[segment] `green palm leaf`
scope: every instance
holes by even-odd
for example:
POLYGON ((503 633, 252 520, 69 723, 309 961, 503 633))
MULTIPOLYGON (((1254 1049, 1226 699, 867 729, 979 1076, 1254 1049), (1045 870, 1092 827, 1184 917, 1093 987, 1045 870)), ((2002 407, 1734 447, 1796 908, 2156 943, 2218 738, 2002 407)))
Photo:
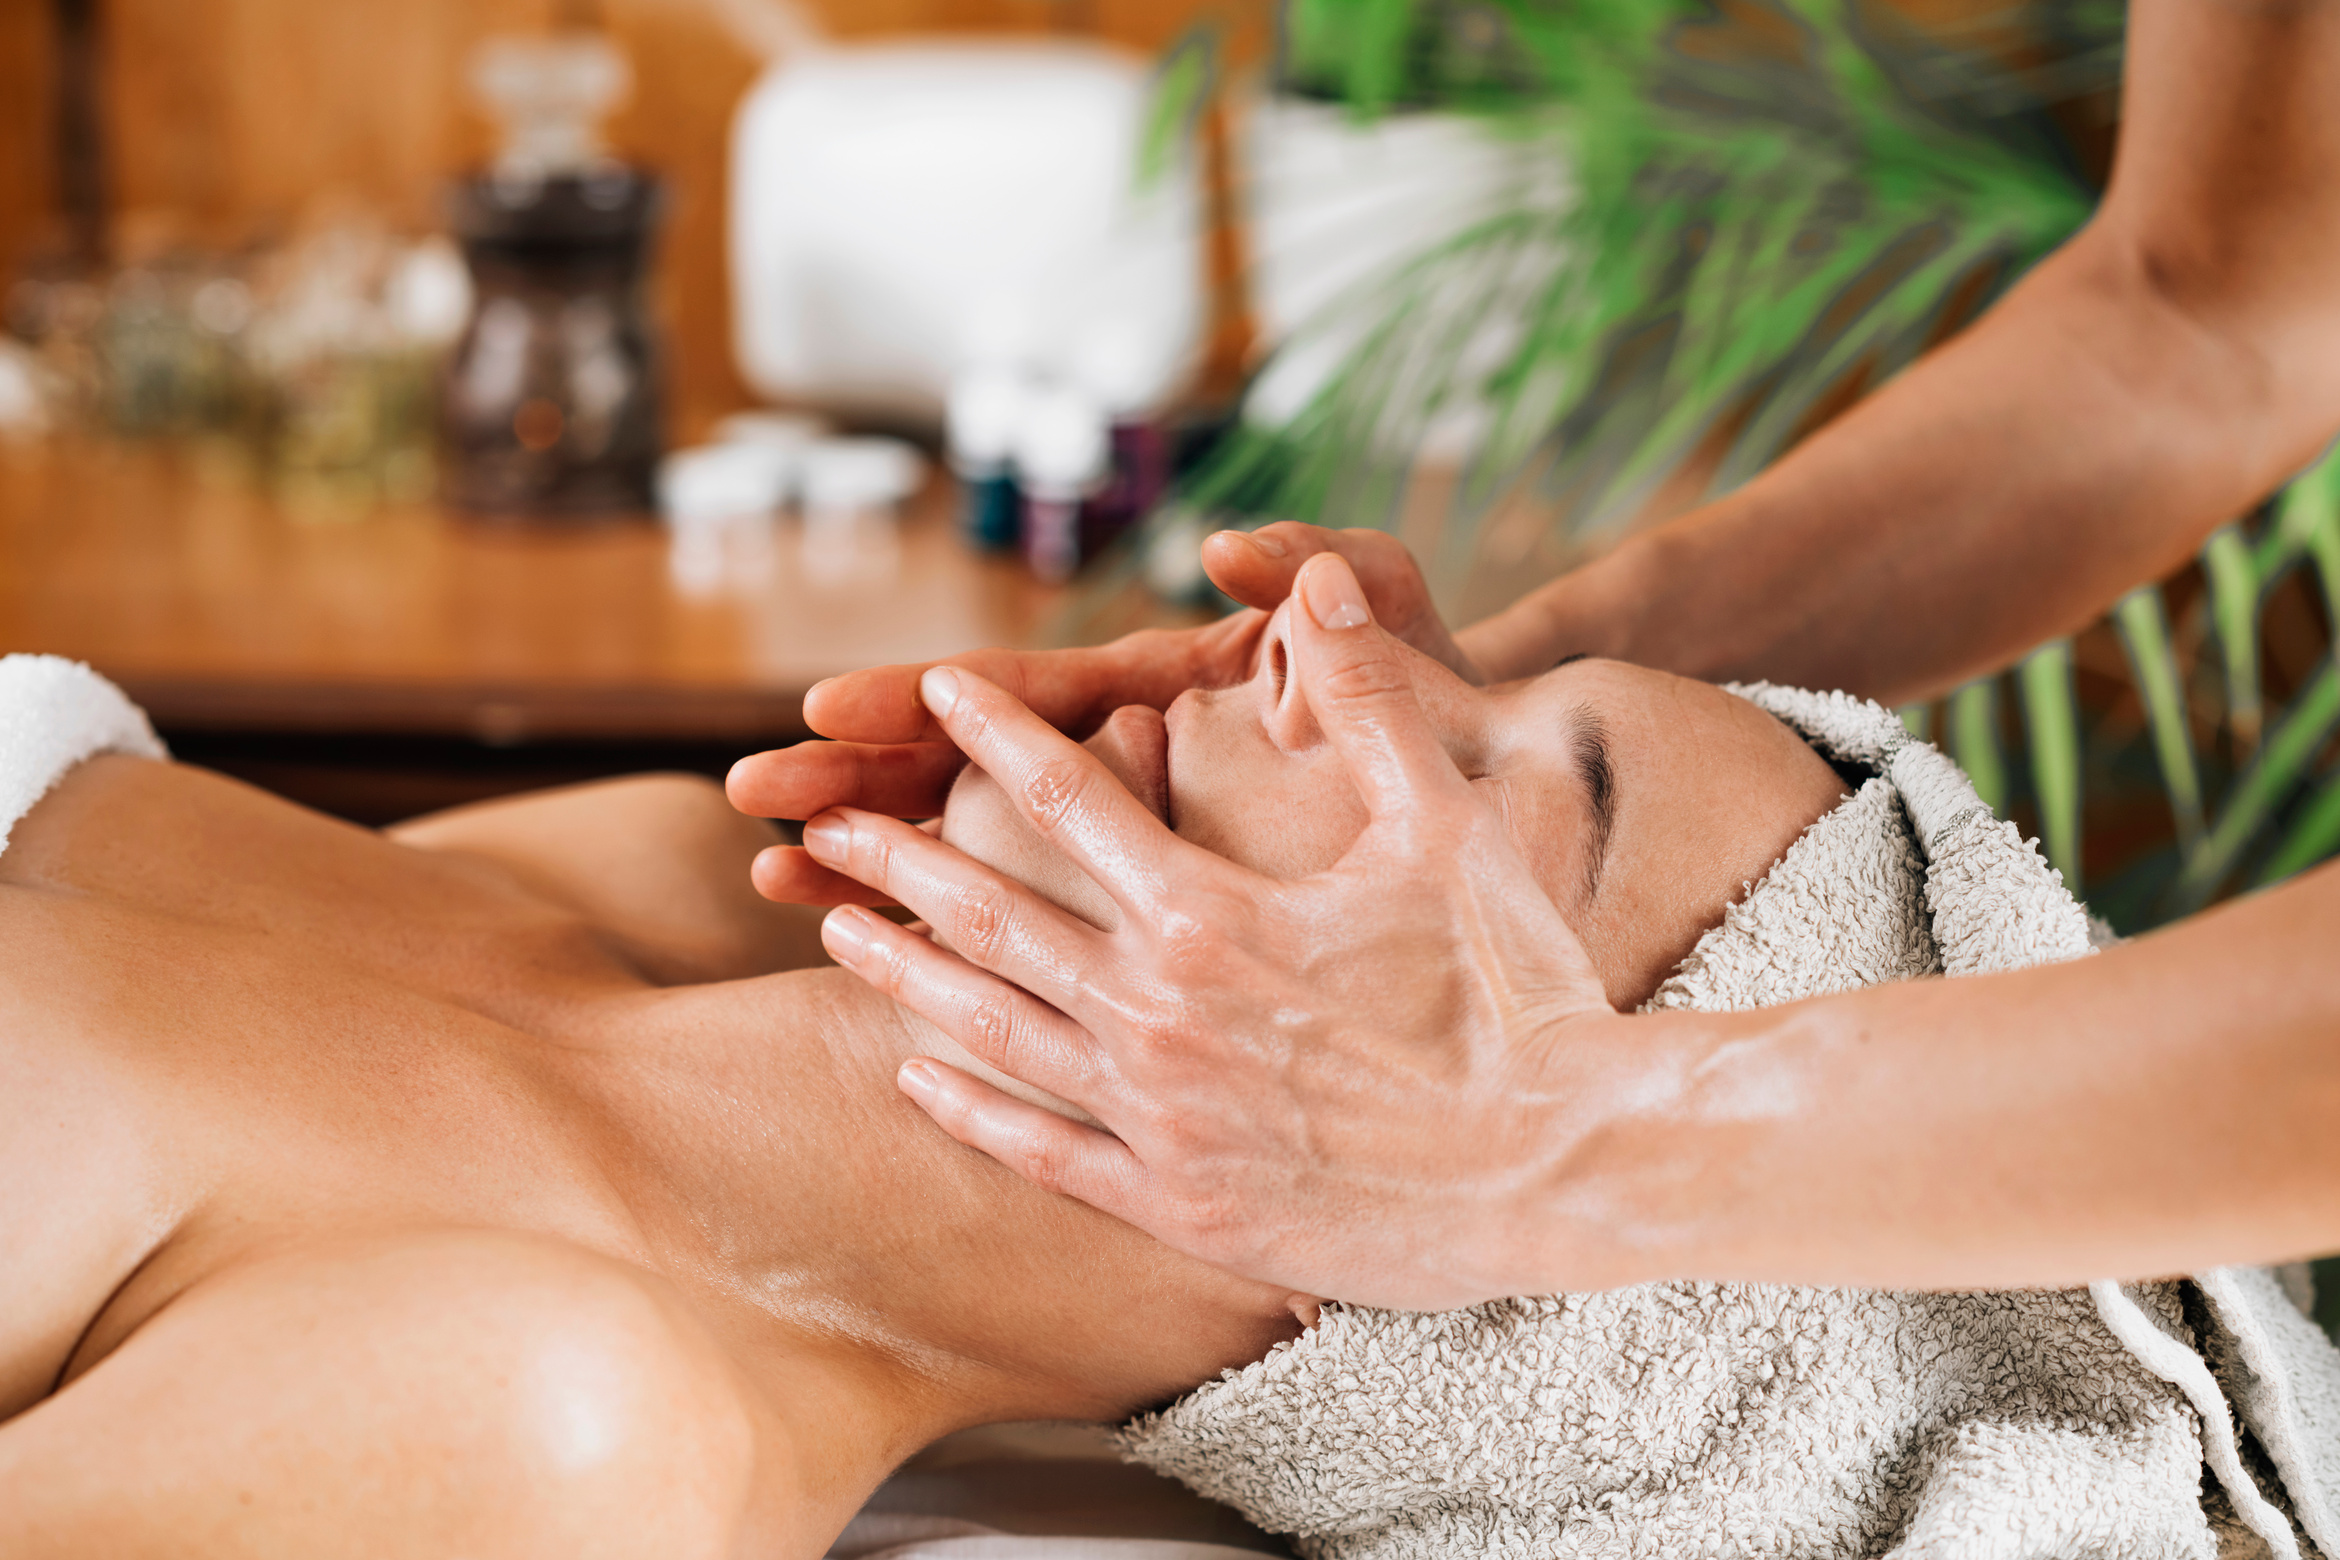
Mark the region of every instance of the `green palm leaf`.
POLYGON ((1950 753, 1971 778, 1981 802, 2003 816, 2010 796, 2007 770, 1999 739, 1995 679, 1981 679, 1959 688, 1948 699, 1947 744, 1950 753))
POLYGON ((2327 779, 2307 801, 2254 877, 2253 887, 2267 887, 2319 863, 2340 851, 2340 774, 2327 779))
POLYGON ((2260 579, 2271 580, 2304 554, 2315 567, 2328 611, 2340 603, 2340 455, 2330 455, 2287 487, 2276 507, 2276 524, 2266 532, 2253 559, 2260 579))
MULTIPOLYGON (((1239 432, 1190 484, 1185 497, 1203 509, 1342 524, 1390 523, 1431 419, 1463 406, 1486 414, 1437 563, 1443 573, 1469 564, 1479 515, 1525 473, 1537 473, 1579 531, 1611 529, 1725 417, 1746 413, 1726 449, 1720 481, 1737 482, 1776 457, 1847 377, 1882 378, 1907 363, 1938 333, 1946 303, 1977 278, 2002 284, 2079 225, 2092 201, 2036 128, 2043 90, 2067 95, 2082 83, 1997 66, 1978 49, 1901 37, 1850 21, 1847 0, 1765 0, 1768 56, 1745 47, 1752 33, 1687 0, 1504 0, 1468 7, 1431 0, 1295 0, 1285 8, 1285 80, 1370 113, 1430 105, 1467 110, 1570 170, 1570 180, 1423 254, 1399 274, 1303 328, 1301 344, 1330 335, 1352 343, 1312 404, 1285 427, 1239 432), (1488 357, 1491 322, 1505 349, 1488 357)), ((2052 12, 2066 31, 2101 31, 2088 83, 2102 86, 2117 59, 2118 22, 2063 5, 2052 12)))
POLYGON ((2072 644, 2059 639, 2037 649, 2020 664, 2017 675, 2025 716, 2034 794, 2041 813, 2042 836, 2048 858, 2074 893, 2080 892, 2080 814, 2081 810, 2080 729, 2073 689, 2072 644))
POLYGON ((2203 549, 2202 562, 2210 590, 2210 603, 2225 675, 2227 718, 2240 756, 2256 750, 2263 718, 2260 696, 2258 657, 2258 614, 2261 578, 2251 551, 2234 525, 2216 530, 2203 549))
POLYGON ((2145 586, 2129 593, 2116 605, 2113 615, 2145 713, 2162 781, 2169 799, 2180 855, 2192 855, 2204 833, 2202 784, 2182 692, 2183 680, 2172 645, 2162 594, 2156 586, 2145 586))
POLYGON ((2174 904, 2180 912, 2189 912, 2209 902, 2233 873, 2245 852, 2274 817, 2277 807, 2295 792, 2313 761, 2340 723, 2340 666, 2328 662, 2275 725, 2262 750, 2238 778, 2217 819, 2199 849, 2189 855, 2175 885, 2174 904))

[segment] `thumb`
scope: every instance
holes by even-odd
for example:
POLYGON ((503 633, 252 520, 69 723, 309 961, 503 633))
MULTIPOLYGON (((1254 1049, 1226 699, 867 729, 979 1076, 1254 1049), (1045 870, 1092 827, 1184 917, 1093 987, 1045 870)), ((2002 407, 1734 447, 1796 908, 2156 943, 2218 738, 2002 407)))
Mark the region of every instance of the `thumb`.
POLYGON ((1293 676, 1320 729, 1343 758, 1373 820, 1415 820, 1434 808, 1473 803, 1468 785, 1429 722, 1416 693, 1409 653, 1375 625, 1358 579, 1343 557, 1328 553, 1310 559, 1299 572, 1295 592, 1302 610, 1293 614, 1293 676))
POLYGON ((1289 596, 1297 570, 1310 557, 1326 549, 1319 528, 1295 523, 1278 523, 1252 531, 1222 530, 1205 539, 1201 555, 1206 574, 1219 589, 1235 601, 1262 611, 1272 611, 1289 596))
POLYGON ((1273 522, 1251 532, 1221 531, 1206 540, 1203 555, 1206 572, 1224 593, 1249 606, 1271 612, 1287 598, 1303 565, 1320 553, 1335 552, 1350 566, 1378 623, 1389 634, 1447 666, 1468 682, 1483 683, 1484 675, 1447 629, 1416 561, 1401 540, 1372 528, 1330 530, 1298 522, 1273 522))
POLYGON ((1472 789, 1422 708, 1414 678, 1425 662, 1374 625, 1359 583, 1343 558, 1328 555, 1311 559, 1299 574, 1292 624, 1292 676, 1324 736, 1341 755, 1372 819, 1366 839, 1380 838, 1371 853, 1362 841, 1346 860, 1387 868, 1394 863, 1408 876, 1407 893, 1477 905, 1469 920, 1493 929, 1496 987, 1536 1001, 1546 1017, 1609 1007, 1600 972, 1583 943, 1519 854, 1500 818, 1472 789))

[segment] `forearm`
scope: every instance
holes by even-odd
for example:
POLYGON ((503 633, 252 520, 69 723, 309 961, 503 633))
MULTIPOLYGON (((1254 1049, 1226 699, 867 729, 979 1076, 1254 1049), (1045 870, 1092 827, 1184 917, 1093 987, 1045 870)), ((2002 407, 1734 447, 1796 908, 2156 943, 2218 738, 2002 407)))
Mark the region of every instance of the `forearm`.
POLYGON ((2328 867, 2282 888, 2089 960, 2006 975, 1912 982, 1756 1013, 1622 1018, 1587 1059, 1555 1046, 1542 1092, 1557 1102, 1541 1185, 1521 1201, 1521 1251, 1566 1254, 1531 1289, 1687 1276, 1874 1287, 2021 1287, 2173 1273, 2340 1251, 2340 987, 2329 953, 2340 933, 2340 867, 2328 867), (1533 1198, 1562 1213, 1534 1229, 1533 1198), (1664 1060, 1627 1073, 1631 1056, 1664 1060))
POLYGON ((2081 244, 2050 261, 1970 335, 1951 343, 1731 496, 1636 537, 1463 638, 1471 652, 1506 675, 1526 675, 1562 655, 1585 650, 1709 679, 1754 678, 1851 690, 1893 702, 1934 695, 2102 612, 2123 590, 2176 568, 2216 525, 2237 515, 2311 457, 2328 430, 2322 420, 2271 406, 2256 363, 2153 296, 2141 276, 2081 244))
POLYGON ((2340 128, 2328 108, 2340 85, 2340 9, 2249 0, 2134 0, 2120 160, 2099 216, 1979 322, 1727 498, 1651 530, 1461 638, 1497 676, 1529 675, 1569 652, 1603 653, 1702 677, 1755 677, 1856 691, 1895 702, 1939 693, 2103 612, 2123 590, 2175 568, 2215 526, 2236 517, 2311 460, 2340 424, 2340 297, 2325 259, 2340 233, 2340 128))

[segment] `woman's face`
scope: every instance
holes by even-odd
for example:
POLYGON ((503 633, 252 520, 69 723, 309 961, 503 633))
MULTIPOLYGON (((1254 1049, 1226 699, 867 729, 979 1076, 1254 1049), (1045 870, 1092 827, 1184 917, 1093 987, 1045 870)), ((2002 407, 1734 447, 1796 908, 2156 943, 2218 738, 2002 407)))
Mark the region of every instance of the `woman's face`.
MULTIPOLYGON (((1609 661, 1575 661, 1533 680, 1479 689, 1411 650, 1403 652, 1425 715, 1460 771, 1506 822, 1522 858, 1586 945, 1613 1004, 1630 1008, 1646 998, 1733 901, 1843 794, 1839 777, 1789 729, 1751 704, 1710 685, 1609 661)), ((1121 709, 1085 744, 1159 817, 1185 839, 1279 880, 1303 878, 1338 861, 1367 823, 1363 801, 1290 676, 1294 652, 1289 602, 1268 619, 1253 677, 1229 688, 1184 693, 1164 715, 1138 705, 1121 709)), ((1093 881, 1038 837, 989 776, 970 767, 952 790, 941 837, 1102 928, 1117 924, 1117 910, 1093 881)))

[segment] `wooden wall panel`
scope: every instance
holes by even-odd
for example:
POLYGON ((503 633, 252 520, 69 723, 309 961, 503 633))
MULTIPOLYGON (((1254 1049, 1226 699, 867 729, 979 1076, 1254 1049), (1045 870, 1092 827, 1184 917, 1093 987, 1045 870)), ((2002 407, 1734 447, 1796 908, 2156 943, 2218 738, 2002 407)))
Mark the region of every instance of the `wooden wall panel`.
POLYGON ((54 174, 54 100, 49 0, 0 0, 0 278, 14 258, 48 235, 58 198, 54 174))
POLYGON ((672 424, 678 437, 693 437, 717 416, 750 402, 729 350, 730 302, 726 252, 725 169, 731 114, 762 66, 706 12, 660 0, 613 0, 607 9, 611 30, 628 51, 637 74, 634 101, 610 126, 613 141, 625 155, 662 170, 669 184, 660 274, 661 308, 674 347, 670 369, 672 424))
POLYGON ((482 36, 543 27, 550 9, 539 0, 417 0, 413 3, 304 3, 300 0, 110 0, 106 23, 108 124, 115 206, 132 225, 177 221, 223 233, 293 224, 322 204, 360 202, 402 228, 431 222, 438 182, 485 146, 484 134, 469 109, 461 71, 466 53, 482 36))
MULTIPOLYGON (((731 110, 760 67, 739 18, 757 12, 757 0, 102 0, 109 169, 118 250, 132 255, 178 241, 225 245, 287 232, 340 211, 370 211, 401 231, 432 227, 445 179, 486 155, 490 131, 470 104, 463 68, 470 49, 492 33, 542 30, 564 17, 598 14, 631 56, 637 77, 633 102, 609 126, 619 152, 662 170, 673 186, 658 289, 672 349, 671 379, 678 431, 687 436, 746 398, 730 364, 723 256, 723 167, 731 110)), ((1272 0, 815 0, 808 8, 835 35, 856 37, 915 32, 1077 32, 1155 51, 1203 14, 1223 19, 1245 55, 1259 52, 1272 0)), ((48 174, 46 48, 38 36, 50 0, 0 0, 0 267, 11 263, 55 197, 48 174)))

